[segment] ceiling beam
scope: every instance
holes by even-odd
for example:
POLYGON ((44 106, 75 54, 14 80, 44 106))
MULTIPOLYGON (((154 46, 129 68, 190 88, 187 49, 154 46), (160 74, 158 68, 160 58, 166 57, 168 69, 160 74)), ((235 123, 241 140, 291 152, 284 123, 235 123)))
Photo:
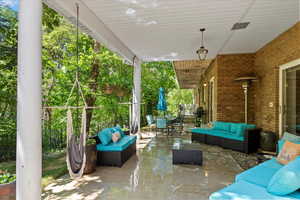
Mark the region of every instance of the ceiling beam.
MULTIPOLYGON (((128 62, 132 64, 133 59, 136 55, 102 22, 102 20, 97 17, 93 12, 93 11, 88 8, 83 1, 79 0, 43 0, 43 2, 63 16, 67 18, 71 23, 76 24, 76 4, 80 5, 79 6, 79 22, 80 30, 84 32, 92 37, 99 42, 103 44, 108 48, 122 57, 128 62)), ((136 61, 141 62, 138 58, 136 61)))

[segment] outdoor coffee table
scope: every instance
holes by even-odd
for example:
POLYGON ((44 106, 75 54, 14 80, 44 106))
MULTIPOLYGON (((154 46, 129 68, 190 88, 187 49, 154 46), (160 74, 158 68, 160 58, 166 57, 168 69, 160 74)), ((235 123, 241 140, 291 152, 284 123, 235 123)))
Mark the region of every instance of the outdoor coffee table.
POLYGON ((173 158, 173 164, 187 164, 202 165, 203 155, 202 157, 202 152, 200 149, 200 144, 194 143, 190 144, 182 144, 174 145, 172 150, 173 158))

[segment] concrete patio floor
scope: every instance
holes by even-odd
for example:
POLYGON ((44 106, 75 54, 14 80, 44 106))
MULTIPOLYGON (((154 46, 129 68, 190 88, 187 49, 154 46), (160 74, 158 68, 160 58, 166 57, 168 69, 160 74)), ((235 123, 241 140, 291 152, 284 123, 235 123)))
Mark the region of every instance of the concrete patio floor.
POLYGON ((183 142, 190 143, 190 134, 179 137, 172 137, 160 136, 140 141, 138 146, 137 155, 132 157, 124 164, 122 168, 114 167, 98 167, 96 171, 92 175, 87 175, 78 180, 72 180, 65 176, 57 180, 57 182, 46 187, 43 195, 43 199, 52 200, 62 199, 67 200, 83 199, 90 200, 98 199, 109 200, 148 200, 152 199, 159 200, 194 200, 207 199, 211 193, 233 182, 236 174, 241 172, 242 170, 229 153, 225 150, 219 147, 214 146, 202 145, 203 154, 204 154, 203 166, 185 165, 172 165, 172 146, 177 143, 183 142))

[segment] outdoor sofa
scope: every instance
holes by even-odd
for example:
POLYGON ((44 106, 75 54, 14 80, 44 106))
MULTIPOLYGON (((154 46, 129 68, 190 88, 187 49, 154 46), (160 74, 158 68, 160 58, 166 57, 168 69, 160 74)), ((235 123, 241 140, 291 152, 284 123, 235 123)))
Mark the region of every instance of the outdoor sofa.
POLYGON ((100 131, 97 135, 97 136, 92 137, 96 140, 97 146, 96 144, 97 154, 97 164, 99 165, 112 166, 116 166, 121 167, 130 157, 136 153, 136 136, 132 136, 126 135, 125 134, 119 127, 113 127, 111 128, 106 128, 100 131), (113 143, 112 138, 112 134, 115 132, 119 132, 121 136, 121 138, 115 143, 113 143))
POLYGON ((261 129, 255 127, 257 126, 252 124, 238 123, 234 123, 215 121, 212 128, 191 128, 192 136, 192 141, 195 141, 207 144, 214 145, 218 145, 222 147, 239 151, 249 153, 257 151, 259 145, 260 133, 261 129))
MULTIPOLYGON (((282 165, 274 158, 270 160, 264 162, 256 166, 237 175, 235 179, 235 183, 224 188, 210 195, 210 200, 277 200, 293 200, 300 199, 300 157, 297 157, 295 160, 290 162, 286 165, 282 165)), ((278 142, 279 152, 280 152, 285 141, 283 139, 278 142)), ((299 142, 291 141, 299 144, 299 142)))

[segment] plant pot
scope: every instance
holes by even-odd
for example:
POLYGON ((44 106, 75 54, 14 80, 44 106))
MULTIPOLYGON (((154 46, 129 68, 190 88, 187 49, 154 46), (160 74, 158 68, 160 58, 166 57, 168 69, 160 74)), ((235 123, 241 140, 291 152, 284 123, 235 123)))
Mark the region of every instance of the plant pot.
POLYGON ((96 145, 94 144, 90 144, 92 145, 87 145, 86 148, 86 165, 84 170, 84 174, 89 174, 93 173, 96 169, 97 159, 97 154, 96 145))
POLYGON ((275 152, 276 150, 277 138, 275 133, 268 131, 264 131, 260 133, 260 148, 265 151, 275 152))
POLYGON ((116 91, 116 95, 119 97, 123 97, 125 95, 125 91, 121 89, 119 89, 116 91))
POLYGON ((15 181, 7 184, 0 184, 0 199, 7 200, 15 200, 16 198, 16 183, 15 181))
POLYGON ((106 94, 112 94, 113 92, 113 87, 109 85, 105 85, 103 89, 103 92, 106 94))

